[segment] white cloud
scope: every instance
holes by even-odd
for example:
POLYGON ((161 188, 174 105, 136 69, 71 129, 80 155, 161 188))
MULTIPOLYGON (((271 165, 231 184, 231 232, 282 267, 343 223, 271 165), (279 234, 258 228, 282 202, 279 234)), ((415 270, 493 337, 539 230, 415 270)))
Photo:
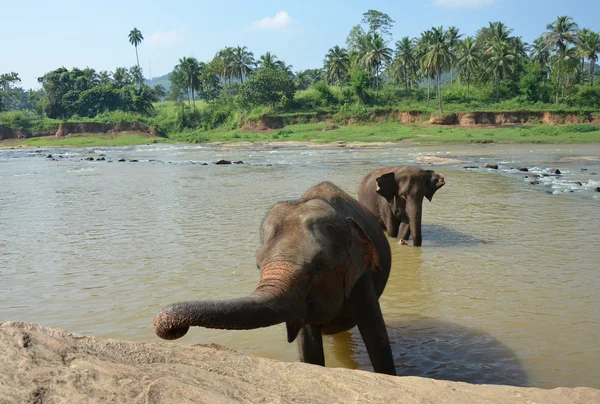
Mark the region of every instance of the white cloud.
POLYGON ((485 7, 489 6, 497 0, 434 0, 435 5, 447 8, 478 8, 485 7))
POLYGON ((294 24, 295 20, 285 11, 279 11, 272 17, 266 17, 258 21, 252 22, 252 28, 255 30, 280 30, 289 27, 294 24))
POLYGON ((151 34, 147 39, 148 43, 156 46, 173 45, 178 44, 183 42, 183 30, 171 30, 167 31, 156 31, 151 34))

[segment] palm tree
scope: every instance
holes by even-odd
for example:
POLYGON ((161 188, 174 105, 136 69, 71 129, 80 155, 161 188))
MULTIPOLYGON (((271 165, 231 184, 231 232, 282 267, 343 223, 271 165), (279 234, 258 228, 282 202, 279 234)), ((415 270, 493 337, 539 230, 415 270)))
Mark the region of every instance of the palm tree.
POLYGON ((332 48, 330 48, 326 56, 324 64, 328 81, 331 84, 337 83, 341 88, 344 78, 348 73, 350 62, 349 56, 347 50, 336 45, 332 48))
POLYGON ((248 51, 246 46, 241 47, 239 46, 234 49, 231 55, 231 60, 229 64, 230 65, 231 73, 233 76, 240 79, 242 84, 245 76, 246 77, 252 72, 255 65, 254 53, 248 51))
POLYGON ((496 81, 496 99, 498 102, 499 96, 499 87, 500 81, 506 78, 514 69, 515 54, 507 42, 499 42, 494 45, 490 52, 491 56, 489 59, 488 64, 490 72, 496 81))
POLYGON ((533 43, 530 48, 531 51, 529 56, 531 61, 541 65, 542 71, 546 73, 546 80, 550 80, 550 71, 551 73, 550 64, 550 59, 551 57, 550 52, 545 46, 543 37, 538 37, 533 43))
POLYGON ((443 113, 441 95, 441 73, 451 67, 454 57, 450 48, 450 42, 447 37, 447 33, 444 31, 442 26, 431 29, 431 40, 424 57, 424 62, 429 69, 437 75, 437 94, 440 113, 443 113))
POLYGON ((188 105, 190 101, 189 97, 191 92, 191 97, 195 110, 195 100, 194 91, 199 89, 200 83, 200 75, 202 71, 203 64, 200 64, 195 58, 191 57, 184 57, 179 59, 179 63, 174 70, 174 74, 180 75, 182 79, 186 84, 188 95, 188 105))
POLYGON ((562 84, 561 70, 561 66, 565 60, 568 45, 577 43, 579 30, 578 26, 570 16, 560 16, 555 21, 545 26, 549 30, 543 34, 545 47, 549 49, 554 49, 557 53, 558 58, 557 63, 557 80, 556 103, 558 103, 559 97, 559 90, 562 84))
POLYGON ((98 75, 98 81, 99 85, 103 86, 107 86, 111 84, 112 82, 111 73, 106 71, 101 71, 98 75))
POLYGON ((119 68, 116 68, 113 74, 113 79, 114 83, 117 88, 121 88, 129 84, 131 84, 132 81, 131 76, 127 68, 121 67, 117 67, 119 68))
MULTIPOLYGON (((447 42, 448 40, 450 50, 455 56, 460 48, 460 39, 463 35, 459 33, 459 29, 454 26, 450 26, 446 32, 447 42)), ((455 66, 453 62, 451 62, 450 71, 451 83, 453 83, 453 71, 455 66)), ((454 56, 453 60, 457 59, 454 56)))
POLYGON ((432 32, 429 30, 423 32, 420 38, 417 39, 415 48, 416 50, 416 58, 420 67, 421 77, 425 77, 427 80, 428 89, 427 92, 427 107, 430 103, 431 72, 430 68, 427 63, 425 58, 427 51, 432 39, 432 32))
POLYGON ((128 34, 129 42, 135 47, 137 64, 138 68, 140 67, 139 62, 138 52, 137 48, 139 44, 141 44, 144 38, 142 34, 138 29, 134 27, 134 29, 130 31, 129 36, 128 34))
POLYGON ((159 101, 160 100, 167 96, 167 91, 165 87, 161 84, 156 84, 153 89, 153 90, 155 94, 159 101))
POLYGON ((279 62, 276 55, 275 55, 270 52, 266 52, 264 55, 260 56, 259 60, 257 61, 257 65, 261 68, 268 68, 277 69, 281 65, 276 62, 279 62))
POLYGON ((468 36, 461 43, 457 64, 459 71, 467 76, 467 102, 469 99, 469 93, 471 76, 479 70, 481 61, 481 54, 476 41, 474 41, 472 37, 468 36))
POLYGON ((277 60, 275 63, 275 68, 281 70, 286 73, 289 77, 293 79, 294 78, 294 74, 292 70, 293 69, 293 65, 288 65, 282 60, 277 60))
POLYGON ((377 92, 379 88, 379 71, 382 65, 390 60, 392 56, 392 50, 386 46, 386 43, 381 35, 374 33, 372 34, 368 34, 369 40, 368 46, 365 53, 362 57, 361 63, 362 65, 375 73, 376 85, 377 92))
POLYGON ((587 58, 589 62, 590 66, 590 86, 593 86, 594 78, 595 63, 597 62, 600 51, 600 33, 591 31, 587 29, 583 29, 580 34, 579 47, 581 53, 580 54, 582 58, 587 58))
POLYGON ((143 70, 138 66, 133 66, 130 70, 130 74, 133 80, 138 86, 138 87, 142 85, 144 81, 143 70))
POLYGON ((404 82, 406 90, 407 89, 412 86, 413 81, 416 81, 415 77, 417 69, 415 41, 407 36, 396 42, 396 54, 394 60, 390 66, 392 68, 392 72, 396 77, 395 81, 400 82, 400 81, 404 82))

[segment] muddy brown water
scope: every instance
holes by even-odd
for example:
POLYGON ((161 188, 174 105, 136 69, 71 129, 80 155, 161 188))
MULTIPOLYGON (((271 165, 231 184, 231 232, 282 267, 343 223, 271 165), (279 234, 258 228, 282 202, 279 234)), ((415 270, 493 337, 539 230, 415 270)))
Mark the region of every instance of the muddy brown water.
MULTIPOLYGON (((447 183, 424 208, 423 248, 399 246, 392 239, 393 271, 381 301, 399 374, 473 382, 545 387, 568 386, 600 387, 600 200, 594 192, 600 170, 599 162, 559 163, 562 157, 600 156, 600 145, 536 146, 497 145, 349 148, 264 147, 234 148, 163 145, 98 149, 0 150, 0 320, 24 320, 95 336, 140 341, 159 341, 150 326, 155 312, 165 304, 194 299, 222 299, 242 296, 252 291, 258 277, 254 259, 261 219, 274 202, 296 198, 320 180, 331 180, 355 196, 360 178, 371 169, 392 164, 413 164, 416 156, 428 154, 465 161, 433 168, 445 175, 447 183), (535 185, 512 167, 528 167, 545 182, 535 185), (224 156, 246 164, 229 166, 199 165, 224 156), (85 156, 101 154, 111 161, 81 161, 85 156), (541 175, 554 166, 564 173, 559 177, 541 175), (487 161, 500 164, 498 171, 480 168, 487 161), (138 162, 115 162, 121 156, 138 162), (45 157, 50 152, 57 161, 45 157)), ((283 325, 251 331, 225 331, 194 328, 176 344, 217 343, 248 353, 286 361, 297 361, 296 345, 287 343, 283 325)), ((371 369, 366 351, 356 329, 325 339, 327 366, 371 369)))

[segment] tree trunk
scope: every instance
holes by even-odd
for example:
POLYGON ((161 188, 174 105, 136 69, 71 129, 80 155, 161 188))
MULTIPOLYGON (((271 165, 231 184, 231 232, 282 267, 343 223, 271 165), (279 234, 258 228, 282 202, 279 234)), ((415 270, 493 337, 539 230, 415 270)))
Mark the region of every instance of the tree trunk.
POLYGON ((470 72, 468 73, 467 84, 467 101, 469 101, 469 97, 470 81, 470 72))
POLYGON ((429 68, 427 68, 426 71, 428 85, 427 96, 427 106, 431 105, 430 104, 430 93, 431 79, 429 73, 429 68))
POLYGON ((499 99, 499 84, 500 80, 498 78, 496 81, 496 100, 498 103, 499 99))
POLYGON ((590 86, 593 86, 594 80, 595 61, 596 60, 590 59, 590 60, 590 86))
POLYGON ((140 68, 139 61, 137 46, 137 45, 135 46, 136 56, 137 64, 138 68, 140 68))
POLYGON ((437 78, 438 84, 438 99, 439 109, 440 113, 443 113, 442 105, 441 88, 441 72, 442 71, 438 70, 437 78))

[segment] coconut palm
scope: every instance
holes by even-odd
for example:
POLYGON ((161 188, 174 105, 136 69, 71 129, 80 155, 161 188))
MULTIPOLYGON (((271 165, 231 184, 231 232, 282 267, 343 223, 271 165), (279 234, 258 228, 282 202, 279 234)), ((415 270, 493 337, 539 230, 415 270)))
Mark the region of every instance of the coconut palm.
POLYGON ((142 85, 144 81, 143 70, 138 66, 133 66, 130 70, 130 74, 133 80, 138 86, 138 87, 142 85))
POLYGON ((232 76, 239 79, 243 84, 244 77, 246 77, 252 72, 255 65, 254 53, 248 51, 246 46, 241 47, 239 46, 235 48, 231 54, 231 60, 229 64, 231 71, 232 76))
POLYGON ((426 78, 428 87, 427 94, 427 107, 430 103, 430 96, 431 80, 432 72, 428 63, 426 59, 427 52, 432 40, 432 32, 429 30, 423 32, 416 42, 416 57, 422 73, 422 76, 426 78))
POLYGON ((546 75, 546 80, 549 80, 551 71, 550 67, 550 63, 551 55, 549 50, 545 46, 543 37, 538 37, 530 47, 530 55, 529 53, 530 60, 540 65, 543 71, 546 75))
MULTIPOLYGON (((463 36, 459 32, 458 28, 454 26, 450 26, 446 32, 446 37, 451 51, 455 56, 459 49, 461 45, 460 42, 460 38, 463 36)), ((450 70, 451 84, 453 81, 453 71, 455 67, 453 62, 451 62, 450 70)), ((453 61, 457 59, 454 56, 453 61)))
POLYGON ((490 51, 490 57, 488 61, 488 67, 490 72, 496 83, 496 101, 499 97, 499 87, 501 80, 507 78, 509 74, 513 72, 514 68, 514 62, 516 57, 513 50, 507 42, 497 42, 490 51))
POLYGON ((349 69, 350 61, 348 53, 345 48, 341 48, 337 45, 331 48, 330 48, 326 56, 324 64, 326 72, 327 80, 330 84, 336 83, 341 87, 349 69))
POLYGON ((199 63, 194 57, 184 57, 179 59, 179 63, 174 70, 174 74, 178 75, 185 83, 188 94, 188 105, 190 101, 189 97, 191 92, 191 99, 194 107, 196 109, 194 91, 198 90, 200 85, 200 75, 202 71, 203 64, 199 63))
POLYGON ((468 36, 461 42, 457 63, 458 70, 467 77, 467 102, 469 99, 469 93, 471 76, 477 72, 480 68, 481 60, 481 54, 476 42, 472 37, 468 36))
POLYGON ((559 90, 563 84, 561 74, 561 66, 565 60, 565 58, 567 51, 569 45, 577 43, 579 30, 578 26, 570 16, 559 16, 555 21, 547 25, 546 28, 548 31, 543 34, 545 47, 556 51, 558 57, 557 64, 557 80, 556 103, 558 103, 559 97, 559 90))
POLYGON ((454 58, 453 54, 450 48, 450 42, 447 37, 447 35, 442 26, 431 29, 431 40, 424 57, 424 62, 429 69, 437 75, 437 94, 440 113, 443 113, 441 91, 441 75, 443 71, 447 71, 452 65, 454 58))
POLYGON ((261 68, 269 68, 276 69, 279 67, 281 67, 281 63, 276 63, 279 62, 276 55, 275 55, 270 52, 266 52, 264 55, 260 56, 259 60, 257 61, 257 65, 261 68))
POLYGON ((139 44, 141 44, 144 38, 141 32, 137 28, 133 28, 135 29, 131 30, 128 36, 129 40, 130 43, 135 47, 137 64, 138 68, 140 67, 139 61, 138 52, 137 48, 139 44))
POLYGON ((368 34, 369 39, 366 51, 362 57, 361 62, 362 66, 367 68, 375 73, 376 85, 377 92, 379 88, 379 72, 382 65, 391 60, 392 54, 392 50, 386 46, 386 43, 383 38, 377 32, 372 34, 368 34))
POLYGON ((396 42, 396 52, 394 60, 390 65, 391 71, 390 69, 391 77, 397 82, 402 82, 405 84, 405 88, 412 87, 413 82, 416 81, 417 66, 415 41, 406 36, 396 42))
POLYGON ((107 86, 111 84, 112 82, 111 73, 106 71, 100 71, 102 72, 98 73, 98 81, 99 85, 103 86, 107 86))
POLYGON ((580 34, 579 43, 578 47, 580 51, 579 55, 583 58, 587 58, 589 62, 590 74, 590 86, 593 86, 594 78, 595 63, 597 62, 600 51, 600 33, 591 31, 587 29, 583 29, 580 34))
POLYGON ((113 74, 113 79, 114 83, 117 88, 122 88, 127 85, 131 84, 132 80, 131 76, 127 68, 121 67, 117 67, 119 68, 116 68, 113 74))

